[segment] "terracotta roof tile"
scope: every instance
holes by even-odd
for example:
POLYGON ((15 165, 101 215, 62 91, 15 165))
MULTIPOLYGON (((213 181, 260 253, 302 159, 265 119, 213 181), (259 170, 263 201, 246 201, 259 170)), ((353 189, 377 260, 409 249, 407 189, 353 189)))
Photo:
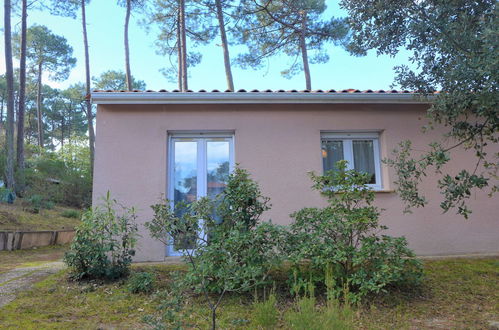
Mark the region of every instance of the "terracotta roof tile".
MULTIPOLYGON (((209 90, 201 89, 197 91, 187 90, 188 93, 335 93, 339 94, 352 93, 369 93, 382 94, 386 93, 397 94, 411 94, 415 92, 404 90, 373 90, 369 89, 365 90, 353 89, 347 89, 337 90, 333 89, 327 90, 323 90, 319 89, 315 90, 298 90, 294 89, 290 90, 277 89, 279 90, 263 89, 265 90, 253 89, 251 90, 241 89, 234 91, 228 89, 223 91, 217 89, 209 90)), ((181 91, 177 89, 169 91, 165 89, 161 89, 157 91, 151 90, 136 90, 130 91, 136 93, 144 92, 151 93, 157 92, 164 93, 180 93, 181 91)), ((93 92, 106 93, 124 93, 129 91, 123 90, 93 90, 93 92)))

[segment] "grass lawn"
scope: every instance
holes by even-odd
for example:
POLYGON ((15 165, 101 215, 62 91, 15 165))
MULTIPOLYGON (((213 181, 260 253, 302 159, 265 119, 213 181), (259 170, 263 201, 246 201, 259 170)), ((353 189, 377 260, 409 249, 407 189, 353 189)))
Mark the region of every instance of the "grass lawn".
POLYGON ((37 214, 26 211, 22 204, 23 204, 22 200, 18 199, 12 204, 0 203, 0 231, 29 230, 50 230, 73 229, 80 222, 78 218, 71 218, 62 216, 69 211, 75 209, 57 206, 50 210, 43 209, 37 214))
POLYGON ((16 268, 32 266, 62 259, 64 253, 68 248, 68 246, 55 245, 57 246, 50 246, 34 249, 7 251, 0 251, 0 273, 16 268))
MULTIPOLYGON (((488 258, 484 259, 454 259, 425 261, 426 279, 422 288, 416 293, 393 292, 377 298, 356 309, 355 322, 357 328, 366 329, 409 328, 417 329, 488 328, 488 321, 499 321, 499 258, 488 258)), ((155 295, 137 294, 128 293, 124 284, 119 282, 101 285, 79 284, 67 281, 64 271, 37 284, 33 290, 24 293, 13 302, 0 310, 0 328, 68 328, 133 329, 146 327, 142 322, 142 316, 154 313, 158 300, 155 295)), ((248 329, 255 328, 253 321, 253 298, 249 296, 227 296, 219 310, 219 328, 235 328, 248 329)), ((201 329, 208 328, 208 311, 201 297, 191 297, 186 303, 188 311, 184 317, 201 329)), ((167 265, 153 266, 135 265, 133 271, 144 270, 156 273, 160 287, 168 282, 170 271, 177 270, 183 266, 167 265)), ((290 301, 283 301, 281 296, 281 316, 286 306, 290 306, 290 301)), ((284 318, 281 318, 279 327, 286 328, 284 318)))

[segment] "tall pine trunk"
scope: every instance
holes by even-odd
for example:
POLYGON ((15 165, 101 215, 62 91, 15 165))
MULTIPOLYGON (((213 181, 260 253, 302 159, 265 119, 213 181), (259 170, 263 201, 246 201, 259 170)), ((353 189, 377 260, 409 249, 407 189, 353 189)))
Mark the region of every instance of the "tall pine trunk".
POLYGON ((183 71, 182 59, 181 38, 180 29, 181 31, 180 18, 180 10, 178 11, 177 20, 177 49, 178 69, 178 90, 182 92, 182 84, 183 86, 182 79, 183 75, 182 71, 183 71))
POLYGON ((311 84, 311 78, 309 64, 307 48, 306 43, 306 39, 307 19, 307 15, 305 11, 303 14, 302 12, 302 24, 300 34, 300 45, 302 56, 303 66, 305 77, 306 83, 306 87, 307 91, 312 89, 311 84))
POLYGON ((95 149, 95 135, 94 131, 93 122, 92 106, 90 100, 90 91, 91 87, 90 72, 90 66, 88 44, 87 32, 86 23, 86 15, 85 0, 81 0, 81 6, 83 37, 84 44, 85 62, 86 91, 85 103, 86 107, 86 113, 88 128, 89 137, 90 159, 91 173, 93 174, 94 159, 95 149))
POLYGON ((7 94, 5 90, 3 94, 2 93, 2 98, 0 112, 0 134, 1 136, 1 131, 3 127, 4 123, 3 121, 4 115, 4 101, 7 97, 7 94))
POLYGON ((7 115, 6 136, 7 158, 5 172, 6 186, 13 191, 15 187, 14 176, 14 111, 15 113, 14 104, 14 76, 13 67, 12 48, 11 25, 11 0, 4 0, 4 32, 6 73, 7 95, 7 115))
POLYGON ((42 62, 39 62, 38 65, 37 89, 37 122, 38 144, 42 149, 44 146, 44 134, 42 114, 42 97, 41 93, 42 89, 42 62))
POLYGON ((234 86, 232 73, 231 69, 230 58, 227 39, 225 25, 224 20, 224 16, 222 7, 221 0, 215 0, 217 15, 218 22, 220 31, 221 42, 223 50, 224 62, 226 77, 227 82, 227 86, 229 90, 234 91, 234 86))
POLYGON ((188 86, 187 63, 187 56, 186 33, 186 29, 185 6, 185 0, 179 0, 179 12, 180 29, 181 53, 182 75, 182 91, 185 92, 188 90, 188 86))
POLYGON ((26 46, 27 24, 27 0, 22 0, 21 36, 20 63, 19 93, 19 102, 17 122, 17 164, 18 170, 23 170, 25 166, 24 165, 24 144, 25 118, 25 107, 26 79, 26 46))
POLYGON ((126 78, 126 82, 128 90, 130 91, 133 89, 132 82, 132 78, 130 65, 129 44, 128 35, 129 27, 129 23, 131 11, 131 0, 127 0, 126 3, 126 13, 124 29, 124 38, 125 58, 126 78))

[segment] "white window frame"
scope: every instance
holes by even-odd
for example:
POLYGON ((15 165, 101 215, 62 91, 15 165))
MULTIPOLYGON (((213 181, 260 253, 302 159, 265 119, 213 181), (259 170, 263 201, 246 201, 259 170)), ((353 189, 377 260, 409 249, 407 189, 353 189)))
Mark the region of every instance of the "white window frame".
POLYGON ((347 169, 350 170, 354 169, 353 142, 355 140, 372 140, 373 142, 374 165, 376 182, 375 184, 366 184, 376 191, 381 191, 383 188, 381 173, 381 161, 379 139, 380 132, 321 132, 321 147, 323 141, 343 141, 343 150, 344 158, 347 162, 347 169))
MULTIPOLYGON (((173 180, 174 170, 175 141, 189 139, 197 142, 197 185, 196 200, 206 196, 207 190, 207 139, 217 138, 224 139, 229 142, 229 169, 231 173, 235 167, 234 144, 234 132, 177 132, 173 131, 168 133, 167 174, 167 185, 166 189, 167 193, 167 197, 170 202, 172 208, 174 205, 174 184, 173 180)), ((174 250, 173 242, 167 246, 167 256, 181 256, 183 252, 174 250)), ((201 232, 201 236, 205 235, 201 232)))

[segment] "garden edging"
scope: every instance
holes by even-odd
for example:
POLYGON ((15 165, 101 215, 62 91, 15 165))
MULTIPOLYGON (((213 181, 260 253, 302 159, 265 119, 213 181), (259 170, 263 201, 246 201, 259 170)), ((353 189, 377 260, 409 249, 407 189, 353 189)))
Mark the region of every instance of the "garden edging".
POLYGON ((75 230, 60 230, 58 231, 0 231, 0 251, 4 250, 13 251, 11 250, 27 249, 52 245, 59 245, 66 244, 71 242, 75 234, 75 230))

